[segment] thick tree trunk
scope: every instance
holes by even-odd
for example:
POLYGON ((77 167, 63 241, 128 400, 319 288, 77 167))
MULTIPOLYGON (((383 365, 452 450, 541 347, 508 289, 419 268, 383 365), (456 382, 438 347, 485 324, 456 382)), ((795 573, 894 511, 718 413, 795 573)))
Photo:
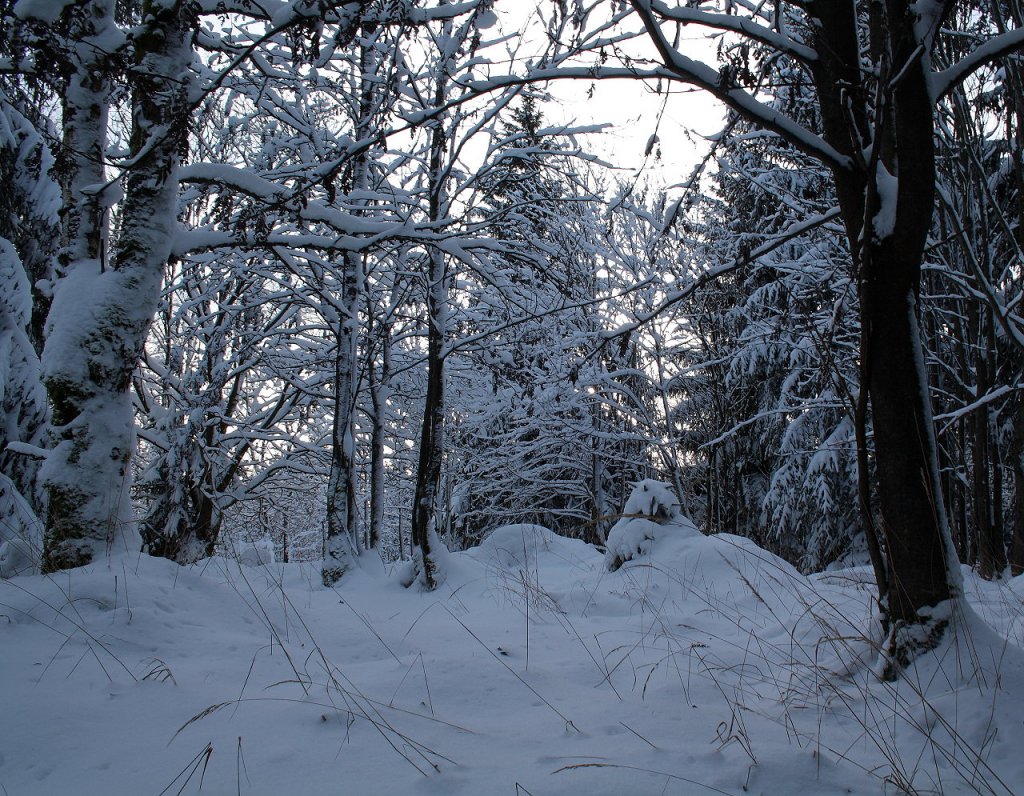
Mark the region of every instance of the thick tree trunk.
POLYGON ((880 527, 885 569, 877 567, 883 619, 891 634, 887 650, 893 673, 912 654, 913 643, 900 635, 901 626, 933 622, 928 644, 941 637, 945 621, 931 619, 931 608, 959 594, 959 575, 942 498, 926 372, 921 347, 917 301, 924 248, 933 213, 935 171, 928 43, 919 40, 921 30, 913 7, 903 0, 872 6, 870 55, 880 69, 879 81, 891 80, 890 68, 900 73, 887 89, 872 96, 863 81, 854 5, 836 0, 815 0, 808 9, 818 22, 815 46, 822 58, 813 66, 826 140, 850 159, 848 164, 833 167, 844 223, 860 271, 863 375, 872 413, 880 508, 880 527))
MULTIPOLYGON (((107 129, 107 103, 111 87, 108 65, 98 49, 80 47, 68 48, 69 78, 62 98, 63 140, 56 170, 62 190, 62 227, 59 260, 61 272, 50 314, 53 319, 42 355, 43 376, 52 407, 52 419, 57 445, 40 473, 50 507, 45 537, 43 571, 77 566, 90 561, 96 549, 104 547, 117 524, 107 522, 111 492, 120 504, 119 484, 125 472, 119 449, 95 456, 109 480, 115 480, 113 492, 105 483, 76 485, 75 469, 95 440, 87 424, 76 431, 67 427, 79 414, 90 396, 86 363, 69 361, 68 344, 58 339, 62 324, 70 325, 70 305, 59 315, 55 310, 80 298, 70 296, 73 281, 93 282, 101 272, 101 237, 103 210, 98 196, 82 189, 103 183, 103 160, 107 129)), ((66 35, 70 43, 85 40, 114 29, 112 0, 83 0, 65 11, 66 35)))
MULTIPOLYGON (((109 92, 108 70, 102 62, 81 63, 72 75, 65 97, 65 156, 74 160, 64 184, 66 204, 64 274, 55 291, 43 357, 44 379, 53 409, 53 423, 57 441, 40 474, 50 502, 43 562, 46 572, 84 564, 107 547, 138 548, 127 499, 130 476, 129 463, 134 443, 129 384, 158 302, 161 278, 176 227, 177 167, 187 128, 191 25, 182 6, 153 1, 143 4, 143 23, 134 40, 132 152, 136 159, 128 174, 117 250, 109 268, 101 259, 102 203, 96 188, 105 182, 102 166, 106 134, 105 110, 109 92)), ((79 40, 114 31, 112 0, 92 0, 72 9, 84 11, 79 40)), ((76 49, 98 59, 105 48, 80 47, 76 49)))
POLYGON ((938 478, 930 409, 919 338, 915 296, 911 286, 893 284, 891 261, 880 261, 873 279, 869 276, 869 301, 861 319, 871 330, 871 362, 868 388, 871 402, 884 550, 889 574, 887 616, 890 622, 919 622, 919 609, 937 604, 951 597, 948 573, 951 551, 947 549, 945 521, 938 478))

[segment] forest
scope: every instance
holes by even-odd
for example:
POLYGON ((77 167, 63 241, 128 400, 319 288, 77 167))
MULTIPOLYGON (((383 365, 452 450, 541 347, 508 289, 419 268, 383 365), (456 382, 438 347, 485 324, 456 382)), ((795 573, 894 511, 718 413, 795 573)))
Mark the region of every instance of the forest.
MULTIPOLYGON (((43 604, 97 662, 110 654, 136 680, 176 681, 162 652, 141 676, 108 650, 87 616, 67 619, 73 588, 117 572, 115 610, 127 596, 130 559, 136 594, 232 562, 254 604, 277 599, 283 619, 260 607, 260 621, 288 660, 290 601, 351 594, 388 605, 436 596, 446 612, 475 565, 501 574, 505 598, 526 615, 528 668, 532 617, 566 608, 540 573, 566 585, 583 568, 632 579, 660 548, 668 593, 696 556, 775 617, 804 652, 826 638, 861 638, 835 667, 864 674, 854 700, 883 699, 960 654, 971 627, 1009 668, 981 692, 1023 684, 1024 546, 1024 7, 1015 0, 216 0, 0 0, 0 621, 16 626, 43 604), (667 108, 697 90, 721 103, 722 129, 706 138, 664 125, 660 114, 623 133, 645 165, 625 168, 599 143, 628 113, 609 106, 601 125, 575 123, 564 97, 583 107, 610 80, 667 108), (770 564, 797 597, 770 596, 745 568, 756 560, 770 564), (278 566, 278 598, 252 590, 242 565, 278 566), (796 602, 819 619, 807 636, 795 613, 796 602)), ((1001 724, 991 715, 975 744, 943 708, 910 723, 921 737, 949 721, 952 750, 924 774, 899 768, 903 739, 860 769, 898 792, 1014 792, 1013 774, 1000 773, 998 747, 1024 738, 1001 724)), ((391 747, 439 771, 440 759, 346 698, 346 711, 373 725, 391 747)), ((759 765, 735 705, 754 698, 734 682, 730 719, 715 737, 759 765)), ((617 669, 574 628, 571 633, 619 700, 617 669)), ((165 792, 200 786, 214 747, 165 792)), ((0 658, 0 686, 13 692, 21 658, 0 658)), ((562 792, 630 793, 619 781, 562 792)), ((490 655, 574 728, 509 662, 490 655)), ((735 605, 730 627, 762 640, 735 605)), ((289 675, 310 699, 310 680, 292 664, 289 675)), ((149 792, 155 781, 135 780, 121 792, 149 792)), ((641 615, 654 599, 634 582, 641 615)), ((654 751, 660 742, 618 722, 654 751)), ((770 777, 759 792, 792 792, 770 777)), ((672 774, 659 783, 699 793, 672 774)), ((593 622, 588 603, 567 613, 593 622)), ((850 793, 873 786, 838 778, 850 793)), ((708 792, 737 792, 723 780, 708 792)))

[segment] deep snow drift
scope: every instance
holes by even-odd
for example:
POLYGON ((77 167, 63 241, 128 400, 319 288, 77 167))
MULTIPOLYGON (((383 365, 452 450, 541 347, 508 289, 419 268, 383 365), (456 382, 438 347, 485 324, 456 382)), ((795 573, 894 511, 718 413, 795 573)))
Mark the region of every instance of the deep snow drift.
POLYGON ((996 586, 967 578, 971 601, 995 631, 969 614, 955 617, 955 635, 893 685, 877 682, 868 571, 857 569, 806 577, 746 540, 730 536, 704 537, 673 521, 660 525, 647 550, 612 573, 596 549, 531 525, 509 526, 471 552, 452 554, 445 584, 433 594, 404 588, 380 561, 368 556, 331 591, 311 565, 244 566, 223 557, 189 568, 142 556, 120 556, 51 578, 22 577, 0 582, 0 794, 533 794, 897 794, 901 786, 948 793, 1010 793, 1024 784, 1022 622, 1023 579, 996 586))

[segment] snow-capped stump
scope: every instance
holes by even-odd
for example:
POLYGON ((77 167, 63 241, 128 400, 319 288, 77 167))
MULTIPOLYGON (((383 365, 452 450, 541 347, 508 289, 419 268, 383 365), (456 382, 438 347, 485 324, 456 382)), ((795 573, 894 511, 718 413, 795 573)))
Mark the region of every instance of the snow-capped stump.
POLYGON ((651 479, 645 479, 636 483, 626 503, 623 511, 624 519, 639 517, 650 519, 660 525, 675 523, 684 518, 679 509, 680 503, 669 484, 651 479))
POLYGON ((624 563, 640 555, 648 554, 655 539, 662 533, 667 531, 674 534, 695 535, 699 533, 689 520, 683 516, 679 509, 679 501, 668 484, 650 479, 645 479, 636 483, 625 505, 622 516, 611 529, 607 541, 606 563, 608 571, 615 571, 624 563))

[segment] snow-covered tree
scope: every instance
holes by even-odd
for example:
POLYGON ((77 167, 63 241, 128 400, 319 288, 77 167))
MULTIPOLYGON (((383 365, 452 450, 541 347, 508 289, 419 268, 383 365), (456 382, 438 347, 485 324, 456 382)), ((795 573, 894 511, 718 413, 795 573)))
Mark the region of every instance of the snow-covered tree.
MULTIPOLYGON (((909 650, 899 628, 929 622, 930 607, 959 596, 959 570, 941 502, 935 499, 941 492, 919 330, 918 300, 922 258, 933 215, 935 194, 934 104, 983 64, 1020 47, 1024 36, 1019 28, 989 37, 942 73, 933 70, 931 56, 942 36, 947 4, 919 5, 900 0, 865 8, 849 3, 817 2, 803 6, 736 8, 733 3, 677 7, 656 0, 632 0, 629 9, 612 8, 625 19, 634 14, 657 53, 655 59, 639 56, 622 65, 591 67, 593 75, 660 78, 694 85, 709 92, 761 130, 782 138, 830 170, 859 285, 864 393, 869 397, 875 433, 875 454, 885 561, 876 556, 876 571, 895 670, 909 650), (809 127, 758 98, 757 80, 750 81, 740 65, 718 69, 689 57, 677 45, 680 25, 707 28, 769 50, 766 64, 794 64, 811 76, 821 125, 809 127)), ((940 637, 944 627, 935 626, 934 637, 940 637)))
POLYGON ((7 561, 3 574, 39 564, 44 505, 37 487, 38 452, 43 447, 47 416, 46 397, 40 381, 40 317, 45 313, 46 297, 41 291, 50 272, 52 251, 47 245, 56 238, 59 191, 48 175, 53 162, 42 135, 0 88, 0 183, 6 187, 0 199, 0 547, 7 545, 7 555, 0 551, 0 558, 7 561))

